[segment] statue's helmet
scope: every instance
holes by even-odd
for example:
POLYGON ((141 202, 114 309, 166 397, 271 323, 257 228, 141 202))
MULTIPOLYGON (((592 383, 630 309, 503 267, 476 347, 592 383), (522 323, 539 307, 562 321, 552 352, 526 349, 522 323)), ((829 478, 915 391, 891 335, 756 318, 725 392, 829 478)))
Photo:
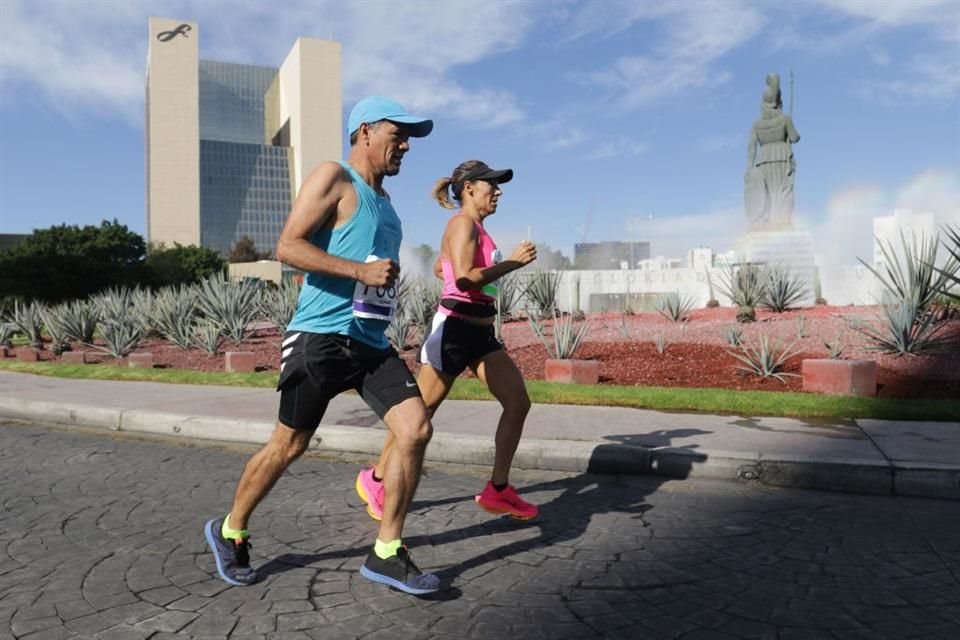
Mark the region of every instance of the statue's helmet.
POLYGON ((782 101, 780 89, 780 82, 779 75, 774 73, 775 74, 768 74, 766 78, 767 87, 763 94, 763 102, 768 105, 778 108, 782 106, 782 101))

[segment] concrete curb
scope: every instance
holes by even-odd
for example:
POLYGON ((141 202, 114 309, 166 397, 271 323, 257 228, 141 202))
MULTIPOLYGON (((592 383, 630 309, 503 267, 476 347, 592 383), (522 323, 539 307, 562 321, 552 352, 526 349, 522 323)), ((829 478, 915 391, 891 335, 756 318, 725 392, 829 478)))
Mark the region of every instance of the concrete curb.
MULTIPOLYGON (((802 456, 766 455, 759 452, 635 446, 601 441, 590 441, 528 438, 521 441, 513 464, 518 468, 583 473, 600 473, 633 475, 650 474, 676 478, 702 478, 758 482, 764 485, 858 493, 960 499, 960 465, 882 461, 855 458, 817 459, 802 456)), ((47 423, 105 429, 115 431, 228 442, 262 444, 269 439, 274 424, 262 421, 191 415, 147 410, 128 410, 43 401, 28 401, 0 397, 0 418, 39 423, 47 423)), ((494 447, 493 438, 435 433, 426 454, 427 462, 493 465, 494 447)), ((317 430, 310 449, 378 455, 386 432, 380 428, 322 424, 317 430)))

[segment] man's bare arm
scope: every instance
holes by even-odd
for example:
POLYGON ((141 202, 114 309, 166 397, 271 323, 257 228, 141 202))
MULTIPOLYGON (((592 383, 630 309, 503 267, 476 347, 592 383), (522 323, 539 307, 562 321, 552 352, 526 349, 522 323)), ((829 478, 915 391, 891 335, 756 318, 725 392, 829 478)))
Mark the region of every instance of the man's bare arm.
POLYGON ((373 286, 391 285, 400 268, 393 261, 385 259, 369 263, 361 263, 331 255, 309 241, 315 232, 325 226, 335 225, 337 221, 338 206, 349 183, 343 169, 338 163, 326 162, 317 167, 303 183, 277 244, 276 255, 278 260, 306 272, 355 279, 373 286))

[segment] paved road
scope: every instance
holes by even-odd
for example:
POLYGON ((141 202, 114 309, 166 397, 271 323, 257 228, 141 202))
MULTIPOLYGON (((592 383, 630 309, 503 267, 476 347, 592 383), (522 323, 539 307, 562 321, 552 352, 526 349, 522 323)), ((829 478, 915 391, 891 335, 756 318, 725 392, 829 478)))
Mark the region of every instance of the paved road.
POLYGON ((960 502, 808 492, 722 482, 539 473, 517 474, 513 481, 544 508, 540 520, 524 524, 495 518, 477 509, 471 499, 484 480, 476 469, 432 468, 422 482, 406 539, 422 567, 441 571, 450 586, 436 598, 417 599, 368 582, 356 573, 376 531, 352 489, 357 464, 317 458, 300 461, 275 489, 253 521, 253 557, 265 579, 251 588, 231 588, 213 577, 213 564, 202 539, 203 522, 225 510, 248 450, 211 445, 196 446, 15 425, 0 425, 0 637, 31 638, 363 638, 367 639, 476 638, 520 639, 643 638, 960 638, 960 502))

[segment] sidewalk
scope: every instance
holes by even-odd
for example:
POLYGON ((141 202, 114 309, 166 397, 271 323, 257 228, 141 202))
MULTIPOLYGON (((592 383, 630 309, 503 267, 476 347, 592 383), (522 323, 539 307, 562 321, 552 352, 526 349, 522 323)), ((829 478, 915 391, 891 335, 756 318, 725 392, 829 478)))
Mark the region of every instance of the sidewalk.
MULTIPOLYGON (((960 499, 960 423, 863 420, 833 421, 669 413, 637 409, 559 405, 533 405, 514 466, 558 471, 665 475, 673 477, 736 479, 772 485, 852 492, 960 499)), ((268 438, 276 418, 278 396, 273 390, 231 387, 175 385, 156 383, 61 379, 0 371, 0 418, 211 440, 260 443, 268 438)), ((492 465, 494 435, 500 406, 492 402, 447 400, 433 419, 435 434, 427 452, 427 460, 492 465)), ((356 395, 343 394, 333 401, 316 435, 312 448, 377 455, 384 437, 383 425, 356 395)))

